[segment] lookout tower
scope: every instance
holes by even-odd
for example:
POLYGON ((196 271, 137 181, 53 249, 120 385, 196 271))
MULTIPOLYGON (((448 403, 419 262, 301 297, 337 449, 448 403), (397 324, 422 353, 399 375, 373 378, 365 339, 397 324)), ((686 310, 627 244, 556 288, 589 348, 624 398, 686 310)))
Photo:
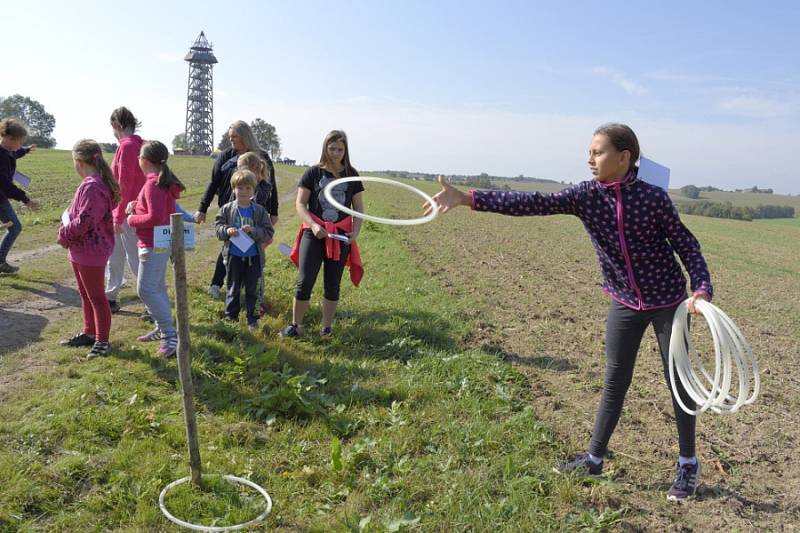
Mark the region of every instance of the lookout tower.
POLYGON ((190 65, 187 100, 185 132, 187 151, 191 154, 209 155, 214 148, 213 111, 213 78, 212 73, 213 65, 218 62, 212 51, 212 45, 201 32, 184 58, 190 65))

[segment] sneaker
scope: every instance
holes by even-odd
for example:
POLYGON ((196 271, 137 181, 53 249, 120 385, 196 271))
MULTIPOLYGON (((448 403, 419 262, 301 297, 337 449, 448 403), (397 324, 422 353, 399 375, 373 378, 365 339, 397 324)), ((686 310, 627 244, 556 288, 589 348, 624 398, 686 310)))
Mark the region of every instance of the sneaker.
POLYGON ((332 335, 332 328, 330 327, 325 327, 320 330, 320 337, 324 338, 331 337, 332 335))
POLYGON ((578 474, 583 475, 598 476, 602 474, 603 466, 603 461, 596 463, 589 458, 589 453, 582 453, 577 455, 574 460, 561 464, 554 468, 554 472, 565 474, 578 474))
POLYGON ((291 324, 284 329, 284 330, 279 333, 280 336, 286 338, 297 338, 300 334, 299 326, 296 324, 291 324))
POLYGON ((254 323, 249 323, 248 326, 248 330, 253 333, 257 332, 258 330, 258 325, 255 321, 254 323))
POLYGON ((110 308, 112 314, 115 314, 120 311, 120 307, 117 301, 115 300, 109 300, 109 304, 110 308))
POLYGON ((1 262, 0 265, 0 273, 5 274, 13 274, 18 272, 19 268, 20 267, 13 266, 9 264, 6 262, 1 262))
POLYGON ((676 469, 676 477, 667 495, 667 499, 671 501, 683 501, 694 497, 700 480, 701 469, 699 459, 693 464, 686 464, 682 466, 677 462, 676 469))
POLYGON ((110 349, 110 344, 107 342, 101 342, 97 341, 99 342, 95 342, 92 348, 88 353, 86 357, 87 360, 91 360, 100 357, 105 357, 109 355, 110 349))
POLYGON ((145 310, 144 312, 139 315, 139 319, 145 322, 152 323, 154 323, 154 320, 149 312, 150 311, 145 310))
POLYGON ((137 337, 138 342, 150 342, 164 339, 164 333, 157 327, 145 335, 137 337))
POLYGON ((210 295, 215 299, 219 299, 221 296, 221 287, 218 285, 211 285, 208 290, 209 295, 210 295))
POLYGON ((161 340, 160 346, 156 354, 165 358, 169 358, 175 355, 177 350, 178 340, 178 336, 174 333, 171 335, 165 335, 161 340))
POLYGON ((89 346, 93 346, 95 343, 95 337, 86 334, 82 332, 75 335, 71 338, 60 341, 60 346, 78 347, 89 346))

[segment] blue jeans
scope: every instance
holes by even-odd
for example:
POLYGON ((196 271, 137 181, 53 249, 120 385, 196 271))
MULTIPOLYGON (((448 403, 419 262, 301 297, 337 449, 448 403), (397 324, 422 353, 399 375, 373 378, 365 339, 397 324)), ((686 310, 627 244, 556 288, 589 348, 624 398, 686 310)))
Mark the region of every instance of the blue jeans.
POLYGON ((0 244, 0 263, 6 262, 7 256, 12 246, 22 230, 22 226, 10 202, 6 197, 0 200, 0 222, 5 223, 10 221, 12 224, 8 229, 0 244))

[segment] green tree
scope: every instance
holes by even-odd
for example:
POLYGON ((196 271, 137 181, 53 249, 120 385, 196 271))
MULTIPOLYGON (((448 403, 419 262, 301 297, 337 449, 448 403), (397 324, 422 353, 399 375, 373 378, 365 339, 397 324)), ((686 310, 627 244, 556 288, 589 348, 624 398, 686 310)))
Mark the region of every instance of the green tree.
POLYGON ((231 147, 231 145, 228 130, 226 130, 221 137, 220 141, 217 147, 218 150, 222 151, 226 150, 231 147))
POLYGON ((186 150, 187 148, 186 137, 185 133, 178 133, 173 139, 172 144, 173 152, 180 150, 186 150))
POLYGON ((281 154, 281 150, 280 139, 274 126, 266 122, 260 118, 256 118, 250 125, 252 130, 262 149, 268 152, 270 156, 273 160, 279 158, 281 154))
POLYGON ((682 195, 688 198, 692 199, 696 199, 700 197, 700 189, 693 185, 686 185, 680 189, 682 195))
POLYGON ((26 123, 29 131, 27 142, 45 148, 51 148, 56 145, 56 140, 51 136, 56 123, 55 119, 52 114, 47 113, 43 105, 37 101, 18 94, 5 98, 0 98, 0 119, 11 117, 17 118, 26 123))

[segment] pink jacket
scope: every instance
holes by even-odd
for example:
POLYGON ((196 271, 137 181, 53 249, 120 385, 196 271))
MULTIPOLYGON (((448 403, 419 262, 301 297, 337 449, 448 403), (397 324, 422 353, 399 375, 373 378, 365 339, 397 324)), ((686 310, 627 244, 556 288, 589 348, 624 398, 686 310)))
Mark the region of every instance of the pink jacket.
POLYGON ((99 175, 84 178, 76 191, 68 211, 70 220, 68 224, 61 224, 58 231, 58 242, 69 249, 68 257, 71 262, 87 266, 104 266, 114 249, 114 238, 112 216, 113 203, 111 191, 99 175))
POLYGON ((119 184, 121 199, 113 214, 114 223, 122 224, 125 219, 125 209, 129 202, 136 200, 146 180, 145 176, 139 166, 138 159, 143 141, 138 135, 134 134, 120 139, 118 148, 115 153, 111 166, 113 174, 119 184))
POLYGON ((153 173, 147 175, 147 179, 136 200, 136 209, 127 219, 128 224, 136 230, 139 248, 153 248, 153 227, 170 224, 170 215, 176 212, 176 201, 180 195, 180 189, 176 184, 167 189, 162 188, 157 185, 158 175, 153 173))

